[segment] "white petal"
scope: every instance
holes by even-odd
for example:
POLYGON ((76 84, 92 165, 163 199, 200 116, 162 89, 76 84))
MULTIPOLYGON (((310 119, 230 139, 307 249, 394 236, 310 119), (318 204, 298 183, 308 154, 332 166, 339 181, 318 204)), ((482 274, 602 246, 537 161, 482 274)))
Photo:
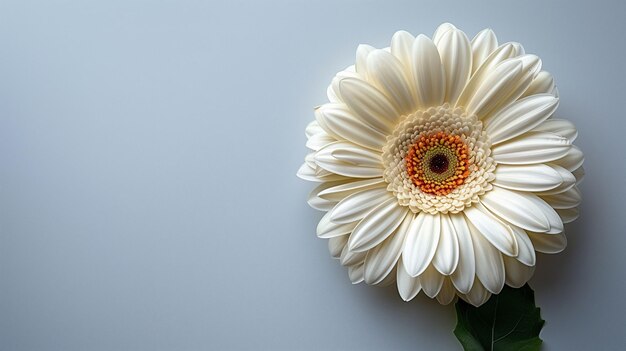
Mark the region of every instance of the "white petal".
POLYGON ((570 173, 575 177, 576 181, 576 185, 580 184, 584 178, 585 176, 585 171, 583 166, 582 165, 570 173))
POLYGON ((514 288, 519 288, 528 282, 533 275, 536 266, 528 266, 523 264, 517 260, 513 258, 508 257, 504 257, 504 262, 506 274, 506 284, 514 288))
POLYGON ((405 239, 405 243, 402 256, 406 270, 412 276, 417 276, 423 273, 425 269, 429 266, 435 254, 439 240, 440 234, 441 220, 439 214, 433 215, 422 212, 420 212, 412 222, 405 239))
POLYGON ((365 261, 365 271, 364 276, 367 284, 379 284, 383 279, 387 277, 396 265, 402 252, 405 236, 413 217, 412 213, 405 216, 401 225, 388 237, 379 245, 368 251, 365 261))
POLYGON ((579 209, 577 208, 572 208, 568 209, 558 209, 556 210, 559 215, 564 223, 570 223, 576 220, 579 216, 579 209))
POLYGON ((381 178, 370 178, 372 179, 367 179, 351 181, 347 182, 335 182, 330 184, 337 184, 321 191, 316 195, 324 199, 330 200, 341 201, 346 197, 358 191, 381 187, 384 185, 384 180, 381 178))
POLYGON ((556 119, 552 118, 545 121, 533 129, 534 131, 545 132, 549 132, 558 135, 567 139, 572 143, 576 139, 578 132, 576 128, 573 123, 567 120, 561 119, 556 119))
POLYGON ((456 106, 466 107, 474 95, 479 86, 482 85, 487 76, 489 76, 499 64, 508 59, 514 57, 515 53, 515 48, 511 43, 507 43, 500 46, 487 57, 481 66, 477 68, 458 99, 456 106))
POLYGON ((336 258, 336 259, 340 258, 342 252, 344 248, 347 244, 349 236, 347 235, 342 235, 344 236, 333 237, 328 240, 328 248, 331 255, 331 257, 336 258))
MULTIPOLYGON (((469 228, 475 228, 478 233, 482 234, 480 236, 487 240, 496 248, 503 253, 509 256, 517 256, 518 252, 518 246, 514 236, 510 227, 506 225, 489 212, 485 207, 478 203, 464 210, 465 215, 473 225, 469 228)), ((475 235, 472 235, 475 253, 478 259, 479 254, 476 248, 477 244, 475 237, 475 235)))
POLYGON ((336 174, 328 171, 316 165, 315 171, 316 177, 320 180, 317 180, 321 182, 342 181, 348 181, 352 179, 352 178, 336 174))
POLYGON ((349 277, 352 283, 353 284, 357 284, 363 282, 364 278, 364 264, 362 263, 358 265, 349 266, 348 271, 349 277))
POLYGON ((362 44, 357 47, 356 54, 355 71, 359 74, 364 77, 368 77, 367 63, 367 59, 369 55, 372 51, 376 50, 375 48, 366 44, 362 44))
POLYGON ((330 212, 330 220, 336 223, 350 223, 361 219, 377 206, 390 199, 396 199, 391 193, 387 191, 385 186, 382 183, 380 186, 375 188, 362 190, 348 196, 339 202, 330 212))
POLYGON ((306 162, 302 164, 298 170, 296 175, 300 178, 307 181, 317 182, 321 182, 321 180, 317 178, 316 174, 315 173, 315 169, 311 168, 306 162))
POLYGON ((333 82, 335 79, 334 77, 333 79, 327 88, 327 97, 330 103, 339 103, 342 101, 338 94, 339 93, 335 90, 336 84, 337 83, 333 84, 333 82))
POLYGON ((338 141, 325 146, 315 154, 315 161, 318 166, 330 172, 348 177, 361 178, 370 178, 382 176, 383 168, 380 154, 348 142, 338 141))
POLYGON ((471 42, 472 56, 472 73, 476 72, 476 71, 485 61, 491 53, 495 51, 498 46, 498 42, 495 33, 490 29, 485 29, 480 32, 473 38, 471 42))
POLYGON ((579 206, 582 199, 580 192, 576 186, 575 186, 564 192, 557 194, 542 196, 541 197, 544 201, 548 203, 552 208, 559 209, 568 209, 573 208, 579 206))
POLYGON ((324 132, 313 135, 306 142, 305 146, 310 149, 316 151, 324 147, 325 146, 337 141, 335 138, 324 131, 324 132))
POLYGON ((423 35, 419 35, 416 39, 413 46, 413 55, 414 59, 413 66, 413 76, 416 86, 416 91, 419 105, 423 108, 434 106, 438 106, 443 103, 445 95, 445 79, 444 72, 439 53, 436 46, 430 39, 423 35))
POLYGON ((563 222, 558 214, 555 209, 548 204, 543 198, 542 201, 537 204, 543 207, 543 211, 547 218, 550 224, 550 230, 545 234, 557 234, 562 233, 564 229, 563 222))
POLYGON ((412 64, 412 49, 413 43, 415 39, 413 35, 405 31, 398 31, 393 35, 391 43, 391 54, 392 54, 401 61, 405 69, 405 72, 410 72, 410 68, 412 64))
POLYGON ((316 120, 314 120, 308 124, 305 130, 305 134, 307 138, 307 139, 311 137, 316 134, 324 132, 324 131, 321 127, 316 120))
POLYGON ((515 49, 515 57, 520 56, 525 54, 525 50, 521 44, 517 42, 512 42, 513 45, 515 49))
POLYGON ((337 204, 338 200, 326 199, 322 198, 318 196, 320 192, 330 187, 334 186, 338 184, 344 183, 340 181, 338 182, 325 182, 319 185, 310 192, 308 196, 307 203, 313 208, 322 211, 327 211, 333 208, 337 204))
POLYGON ((529 132, 519 137, 493 147, 492 149, 495 160, 499 163, 510 164, 526 164, 543 163, 553 161, 565 156, 571 147, 570 142, 566 139, 551 133, 539 132, 529 132))
POLYGON ((477 278, 473 285, 471 290, 464 296, 463 296, 466 301, 476 307, 480 306, 489 300, 491 294, 481 283, 477 278))
POLYGON ((539 218, 538 212, 546 218, 549 225, 549 230, 542 229, 541 231, 550 234, 556 234, 563 231, 563 224, 560 218, 554 209, 543 199, 534 194, 510 191, 499 188, 497 191, 501 193, 509 191, 506 195, 500 195, 500 198, 509 197, 505 200, 516 204, 516 206, 511 205, 509 211, 517 206, 519 218, 515 218, 513 213, 506 214, 506 205, 499 204, 500 208, 498 214, 510 222, 526 230, 530 230, 532 218, 539 218), (516 197, 512 194, 519 195, 516 197))
POLYGON ((401 258, 397 267, 397 283, 398 291, 400 295, 404 301, 409 301, 413 299, 419 292, 421 290, 421 286, 419 278, 410 276, 406 271, 401 258))
POLYGON ((537 75, 533 80, 530 85, 527 89, 522 96, 523 97, 529 96, 537 94, 549 94, 554 96, 558 96, 555 93, 555 84, 554 80, 552 76, 549 72, 544 71, 540 71, 537 75))
POLYGON ((471 288, 474 281, 475 273, 475 256, 470 231, 465 218, 462 214, 448 214, 454 226, 457 235, 459 246, 459 261, 456 269, 451 276, 452 283, 460 293, 467 293, 471 288))
POLYGON ((436 253, 433 259, 433 266, 443 275, 451 275, 456 269, 459 259, 459 245, 457 235, 451 219, 447 214, 441 214, 441 234, 436 253))
MULTIPOLYGON (((380 152, 374 151, 369 149, 365 149, 359 146, 346 142, 337 142, 325 147, 325 151, 330 153, 333 158, 346 163, 368 167, 377 167, 382 165, 382 161, 380 152)), ((319 151, 316 155, 316 162, 319 154, 321 153, 319 151)))
POLYGON ((407 76, 404 68, 401 62, 390 53, 383 50, 376 50, 369 54, 367 61, 369 73, 368 78, 378 89, 382 91, 395 106, 399 113, 403 115, 412 112, 416 109, 416 99, 406 78, 407 76))
POLYGON ((400 115, 397 110, 384 94, 367 82, 354 78, 344 78, 339 81, 339 91, 344 102, 354 113, 354 115, 379 131, 385 133, 391 132, 400 115))
POLYGON ((299 169, 298 176, 302 178, 307 176, 306 180, 317 182, 334 182, 338 181, 345 182, 350 181, 352 178, 341 176, 328 171, 318 166, 315 160, 315 152, 311 152, 305 156, 305 164, 299 169))
POLYGON ((457 29, 452 29, 445 32, 438 41, 436 45, 440 55, 441 62, 444 68, 446 93, 445 94, 445 101, 454 106, 460 94, 470 77, 472 64, 472 53, 470 43, 465 33, 457 29))
POLYGON ((499 65, 491 72, 484 77, 484 81, 475 91, 466 108, 468 114, 475 114, 481 119, 486 118, 490 112, 499 106, 501 106, 503 101, 508 101, 507 96, 515 89, 523 74, 523 67, 522 63, 516 60, 510 60, 499 65))
POLYGON ((422 289, 427 296, 431 298, 435 298, 442 288, 444 277, 435 269, 433 265, 429 265, 425 270, 419 277, 422 289))
POLYGON ((440 25, 438 27, 435 31, 432 38, 433 38, 433 42, 437 42, 442 38, 444 34, 451 30, 456 29, 456 28, 453 24, 449 23, 445 22, 447 23, 443 23, 440 25))
POLYGON ((327 90, 327 95, 330 102, 335 103, 343 103, 343 98, 341 97, 341 93, 339 87, 339 83, 342 79, 347 77, 354 78, 361 80, 365 79, 365 77, 357 73, 356 72, 354 64, 344 70, 337 73, 333 78, 327 90))
POLYGON ((494 185, 513 190, 534 192, 551 190, 561 185, 563 180, 558 171, 551 167, 545 164, 523 165, 507 165, 503 164, 496 167, 494 185))
POLYGON ((553 235, 548 235, 541 233, 535 233, 529 232, 528 235, 531 240, 536 251, 541 253, 552 254, 562 252, 565 248, 567 244, 567 240, 564 233, 553 235))
MULTIPOLYGON (((501 108, 507 106, 509 103, 515 101, 520 98, 530 85, 534 79, 541 70, 542 62, 538 56, 534 55, 524 54, 522 47, 522 52, 517 55, 513 60, 519 60, 523 65, 523 75, 516 89, 512 91, 511 96, 508 97, 510 102, 504 103, 498 108, 493 111, 496 112, 501 108)), ((559 96, 554 96, 557 98, 559 96)), ((521 43, 519 46, 521 47, 521 43)))
POLYGON ((570 149, 566 152, 564 156, 551 162, 563 167, 569 171, 572 172, 577 169, 581 167, 584 161, 584 155, 580 149, 576 146, 572 145, 570 149))
POLYGON ((350 266, 359 264, 363 263, 366 257, 366 252, 356 252, 349 249, 349 245, 346 244, 343 249, 340 256, 340 264, 344 266, 350 266))
POLYGON ((493 145, 512 139, 530 130, 544 121, 554 113, 558 106, 558 99, 549 94, 543 94, 539 95, 534 95, 517 101, 506 107, 489 119, 485 120, 485 130, 489 135, 493 145))
MULTIPOLYGON (((534 266, 536 262, 536 257, 534 248, 531 241, 528 236, 526 232, 520 228, 515 226, 510 226, 515 236, 518 243, 519 248, 519 252, 516 259, 525 265, 530 266, 534 266)), ((505 260, 508 256, 504 256, 505 260)))
POLYGON ((309 152, 305 157, 305 163, 311 168, 315 170, 317 168, 317 164, 315 162, 315 152, 309 152))
POLYGON ((571 172, 564 168, 558 165, 554 164, 550 164, 549 166, 559 173, 559 177, 563 180, 560 185, 552 189, 536 192, 536 194, 541 196, 545 195, 549 195, 561 193, 568 190, 573 187, 576 183, 576 178, 571 172))
POLYGON ((455 290, 453 285, 451 282, 450 278, 444 278, 443 284, 439 293, 437 297, 438 302, 443 305, 447 305, 449 304, 454 300, 455 296, 455 290))
POLYGON ((348 243, 350 250, 357 251, 367 251, 380 243, 388 237, 402 222, 407 213, 408 209, 398 204, 397 199, 393 197, 378 206, 368 213, 356 227, 353 232, 348 243))
POLYGON ((489 118, 490 114, 495 113, 520 97, 523 92, 528 86, 541 65, 540 60, 535 55, 528 55, 517 58, 510 59, 502 63, 484 77, 484 80, 477 89, 467 105, 467 109, 468 114, 476 114, 480 119, 489 118))
POLYGON ((327 132, 338 140, 346 140, 358 145, 375 150, 380 151, 386 142, 386 135, 380 132, 376 129, 367 124, 362 120, 354 116, 345 104, 326 104, 316 109, 315 113, 317 119, 327 132))
POLYGON ((381 287, 386 287, 397 284, 396 283, 397 279, 396 280, 397 274, 397 266, 398 265, 394 266, 392 270, 383 280, 378 283, 373 285, 381 287))
POLYGON ((520 192, 509 190, 495 186, 492 190, 488 192, 482 197, 481 202, 492 212, 501 218, 523 229, 538 232, 546 232, 550 230, 550 224, 547 217, 542 211, 545 207, 540 205, 541 199, 532 193, 520 192))
POLYGON ((316 231, 318 237, 324 239, 336 237, 345 235, 351 233, 356 226, 358 222, 356 222, 341 224, 335 223, 330 221, 330 212, 327 212, 321 219, 318 224, 316 231))
MULTIPOLYGON (((490 292, 496 294, 500 292, 505 282, 505 270, 502 256, 500 252, 492 245, 485 238, 471 223, 468 222, 474 248, 476 263, 476 275, 484 287, 490 292)), ((478 286, 475 281, 472 290, 478 286)), ((471 290, 468 294, 473 294, 471 290)))
POLYGON ((317 197, 312 193, 311 193, 308 198, 307 203, 313 208, 320 211, 327 211, 333 208, 337 202, 335 201, 330 201, 317 197))

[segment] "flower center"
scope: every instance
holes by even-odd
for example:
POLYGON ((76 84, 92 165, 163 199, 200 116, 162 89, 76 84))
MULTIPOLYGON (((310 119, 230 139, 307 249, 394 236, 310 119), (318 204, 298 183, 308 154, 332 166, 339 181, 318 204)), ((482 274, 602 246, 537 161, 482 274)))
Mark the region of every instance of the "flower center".
POLYGON ((431 171, 438 174, 444 173, 448 168, 449 164, 449 160, 445 154, 437 154, 430 160, 429 165, 431 171))
POLYGON ((387 140, 382 155, 384 170, 383 176, 388 185, 387 189, 396 196, 400 205, 409 207, 413 213, 426 212, 431 214, 440 213, 457 213, 479 201, 480 196, 491 189, 491 183, 495 178, 494 172, 496 165, 491 155, 489 136, 483 129, 482 122, 474 115, 468 115, 462 108, 444 105, 417 111, 403 117, 387 140))
POLYGON ((468 148, 462 139, 457 135, 451 135, 444 132, 438 132, 431 134, 423 135, 410 147, 405 159, 407 172, 413 184, 425 193, 433 195, 446 195, 462 184, 469 175, 469 171, 468 148))

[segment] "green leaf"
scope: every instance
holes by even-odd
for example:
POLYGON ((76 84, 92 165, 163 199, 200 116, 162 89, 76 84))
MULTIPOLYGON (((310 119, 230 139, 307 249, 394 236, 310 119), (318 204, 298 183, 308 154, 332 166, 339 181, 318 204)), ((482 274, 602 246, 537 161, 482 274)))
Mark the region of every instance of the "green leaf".
POLYGON ((500 294, 492 296, 486 303, 479 307, 475 307, 461 300, 456 303, 457 323, 454 333, 466 351, 538 351, 542 343, 539 334, 545 322, 540 315, 540 309, 536 307, 534 300, 534 292, 527 284, 521 288, 517 289, 505 286, 500 294))

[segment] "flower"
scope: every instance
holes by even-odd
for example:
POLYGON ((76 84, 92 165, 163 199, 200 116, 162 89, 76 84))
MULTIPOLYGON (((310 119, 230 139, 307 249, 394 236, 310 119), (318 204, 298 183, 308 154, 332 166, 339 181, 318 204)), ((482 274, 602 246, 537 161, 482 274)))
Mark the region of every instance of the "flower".
POLYGON ((350 281, 378 285, 396 284, 403 300, 412 300, 420 291, 444 304, 450 303, 457 296, 478 307, 507 285, 517 287, 524 285, 533 275, 537 253, 556 253, 562 251, 566 244, 563 224, 576 220, 581 199, 577 184, 584 175, 582 151, 572 144, 577 135, 576 127, 569 121, 552 117, 559 101, 552 74, 542 70, 539 57, 526 53, 519 43, 498 44, 495 34, 490 28, 480 32, 470 41, 464 32, 447 23, 438 28, 431 39, 424 35, 415 37, 404 31, 394 33, 390 48, 380 49, 361 44, 356 51, 356 64, 336 74, 327 90, 329 102, 315 109, 315 120, 306 127, 307 147, 311 150, 298 172, 299 177, 319 184, 310 194, 308 202, 313 208, 327 212, 317 225, 317 236, 328 240, 330 253, 348 268, 350 281))

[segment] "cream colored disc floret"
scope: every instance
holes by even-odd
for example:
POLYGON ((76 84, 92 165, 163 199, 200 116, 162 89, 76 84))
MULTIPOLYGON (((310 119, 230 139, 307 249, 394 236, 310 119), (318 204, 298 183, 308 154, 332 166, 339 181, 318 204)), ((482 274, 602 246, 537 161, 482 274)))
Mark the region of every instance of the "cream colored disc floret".
POLYGON ((397 197, 400 204, 408 207, 415 213, 422 211, 433 214, 438 213, 456 213, 478 201, 480 196, 491 189, 496 163, 491 155, 489 138, 482 128, 482 123, 473 115, 467 115, 462 108, 451 108, 448 104, 413 113, 403 119, 388 138, 383 150, 384 178, 388 184, 388 189, 397 197), (423 161, 424 175, 416 178, 415 171, 408 167, 407 156, 415 157, 415 149, 425 151, 416 158, 418 164, 423 161), (454 150, 466 150, 467 158, 464 165, 460 165, 454 150), (425 146, 422 141, 437 139, 440 143, 425 146), (455 174, 453 167, 457 169, 455 174))

